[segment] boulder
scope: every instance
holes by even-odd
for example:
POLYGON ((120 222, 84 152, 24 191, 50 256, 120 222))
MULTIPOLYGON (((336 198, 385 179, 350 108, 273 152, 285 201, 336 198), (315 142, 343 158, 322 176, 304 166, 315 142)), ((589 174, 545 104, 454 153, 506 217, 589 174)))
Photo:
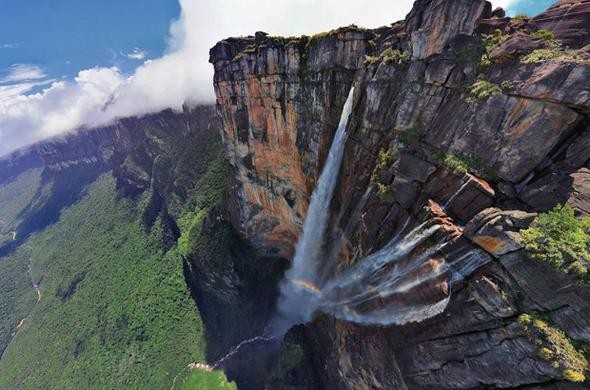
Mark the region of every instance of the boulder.
POLYGON ((505 211, 495 208, 490 208, 483 211, 473 218, 465 228, 464 235, 487 252, 498 258, 508 253, 516 251, 523 248, 519 241, 519 231, 526 228, 532 223, 537 214, 516 210, 505 211))
POLYGON ((468 174, 461 176, 454 174, 447 169, 440 169, 436 174, 432 175, 430 179, 425 185, 425 191, 433 198, 437 200, 454 216, 464 223, 468 221, 482 210, 491 206, 495 195, 494 191, 487 182, 472 175, 468 174))
POLYGON ((484 0, 457 0, 453 1, 439 0, 418 0, 406 18, 406 33, 411 38, 412 59, 424 59, 442 52, 449 43, 459 35, 472 35, 478 25, 480 20, 491 15, 491 4, 484 0), (460 19, 456 15, 461 15, 460 19))
POLYGON ((399 163, 397 167, 396 175, 404 178, 422 183, 426 182, 431 175, 436 171, 436 167, 432 164, 409 153, 400 153, 399 163))
POLYGON ((551 210, 557 204, 569 204, 579 212, 590 216, 590 169, 586 168, 582 168, 574 172, 567 170, 550 172, 529 184, 520 195, 521 199, 535 209, 544 212, 551 210))
POLYGON ((537 49, 542 48, 545 44, 542 39, 533 39, 530 35, 522 33, 518 33, 511 36, 508 40, 493 47, 489 54, 489 57, 492 62, 499 64, 517 59, 537 49))
POLYGON ((551 31, 555 34, 556 39, 560 40, 566 45, 572 48, 580 48, 590 43, 590 0, 560 0, 547 10, 532 19, 531 24, 538 29, 543 29, 551 31))
POLYGON ((400 176, 396 176, 393 182, 391 187, 396 201, 404 208, 408 208, 412 207, 415 203, 420 193, 420 185, 417 183, 406 179, 400 176))
POLYGON ((492 11, 491 17, 494 18, 504 18, 506 15, 504 8, 498 7, 492 11))

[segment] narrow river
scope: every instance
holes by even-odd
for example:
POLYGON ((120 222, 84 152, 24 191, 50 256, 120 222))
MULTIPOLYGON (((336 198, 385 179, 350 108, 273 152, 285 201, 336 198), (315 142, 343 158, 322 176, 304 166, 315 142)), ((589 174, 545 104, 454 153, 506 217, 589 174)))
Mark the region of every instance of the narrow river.
MULTIPOLYGON (((30 278, 31 285, 35 290, 37 294, 37 299, 35 303, 31 308, 28 313, 26 317, 22 319, 16 327, 11 336, 13 339, 23 327, 34 308, 37 303, 41 300, 42 294, 42 289, 40 285, 34 281, 32 273, 32 254, 33 248, 29 246, 26 248, 31 251, 31 255, 29 256, 29 260, 27 272, 30 278)), ((16 233, 12 233, 14 234, 14 240, 16 237, 16 233)))

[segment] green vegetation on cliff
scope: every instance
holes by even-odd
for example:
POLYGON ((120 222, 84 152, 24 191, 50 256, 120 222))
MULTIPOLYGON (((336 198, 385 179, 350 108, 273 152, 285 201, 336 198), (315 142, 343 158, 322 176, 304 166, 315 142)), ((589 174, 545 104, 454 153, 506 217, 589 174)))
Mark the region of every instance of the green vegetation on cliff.
POLYGON ((394 161, 394 156, 393 151, 389 149, 390 150, 381 150, 378 156, 376 165, 371 178, 371 182, 376 186, 377 190, 377 194, 381 202, 387 204, 391 204, 395 201, 395 197, 391 188, 389 184, 383 183, 380 178, 383 171, 389 168, 394 161))
POLYGON ((300 366, 304 357, 304 352, 301 346, 295 343, 285 342, 277 363, 277 367, 280 377, 287 377, 290 372, 300 366))
POLYGON ((29 249, 24 248, 5 258, 0 258, 0 356, 12 338, 13 333, 17 327, 21 320, 25 318, 37 300, 37 295, 31 285, 31 281, 27 272, 30 253, 29 249))
POLYGON ((548 263, 556 269, 569 274, 583 281, 589 282, 588 270, 590 263, 590 217, 576 218, 574 209, 570 206, 564 206, 558 205, 551 211, 540 215, 534 223, 528 229, 521 231, 521 239, 531 257, 548 263))
POLYGON ((498 96, 502 94, 502 89, 500 86, 486 80, 477 80, 470 88, 469 92, 470 96, 464 100, 469 104, 473 104, 480 100, 484 100, 493 97, 498 96))
MULTIPOLYGON (((43 296, 34 307, 25 324, 7 347, 0 363, 0 388, 37 388, 41 384, 49 384, 55 388, 169 388, 175 377, 188 363, 205 360, 202 324, 184 281, 181 256, 175 248, 165 254, 161 248, 162 227, 158 220, 147 233, 141 221, 141 211, 132 200, 122 198, 117 194, 113 177, 107 173, 87 188, 86 194, 76 203, 62 211, 59 221, 31 237, 25 244, 32 247, 32 266, 33 280, 42 282, 43 296)), ((28 281, 28 297, 35 294, 28 281)), ((22 275, 23 260, 19 264, 22 275)))
POLYGON ((432 159, 439 164, 446 167, 456 174, 461 175, 472 172, 487 180, 495 180, 497 177, 496 167, 487 167, 482 160, 476 157, 466 156, 460 155, 450 150, 445 151, 437 151, 432 155, 432 159))
POLYGON ((15 230, 20 214, 27 206, 31 201, 40 185, 41 177, 41 169, 30 169, 21 174, 13 180, 0 186, 0 245, 15 238, 12 233, 15 230))
POLYGON ((396 49, 390 47, 386 49, 378 56, 367 56, 365 61, 365 65, 372 65, 377 63, 394 64, 402 64, 408 62, 410 59, 410 53, 396 49))
POLYGON ((191 243, 196 246, 196 241, 204 219, 213 207, 220 202, 224 195, 227 187, 228 167, 221 141, 218 136, 208 142, 208 147, 199 153, 198 159, 202 160, 200 165, 206 168, 199 175, 191 191, 194 195, 189 200, 185 206, 185 210, 181 215, 178 223, 181 233, 178 243, 179 250, 182 255, 188 255, 191 243))
POLYGON ((540 358, 551 363, 554 368, 561 370, 563 378, 572 382, 584 382, 586 374, 590 367, 583 353, 577 350, 572 341, 563 331, 555 326, 546 318, 539 314, 532 313, 528 314, 523 314, 518 317, 518 322, 524 330, 527 337, 538 349, 538 354, 540 358))
POLYGON ((228 382, 223 372, 218 371, 214 372, 210 372, 198 369, 192 370, 187 369, 184 378, 177 380, 173 389, 186 390, 237 390, 237 385, 233 382, 228 382))
MULTIPOLYGON (((8 256, 0 259, 0 356, 10 341, 12 334, 22 319, 26 317, 36 300, 37 295, 32 287, 28 271, 30 252, 29 248, 23 247, 8 256)), ((13 241, 17 237, 15 232, 18 222, 20 213, 24 210, 33 197, 40 184, 41 173, 40 169, 32 169, 24 172, 12 180, 0 186, 0 246, 13 241)))

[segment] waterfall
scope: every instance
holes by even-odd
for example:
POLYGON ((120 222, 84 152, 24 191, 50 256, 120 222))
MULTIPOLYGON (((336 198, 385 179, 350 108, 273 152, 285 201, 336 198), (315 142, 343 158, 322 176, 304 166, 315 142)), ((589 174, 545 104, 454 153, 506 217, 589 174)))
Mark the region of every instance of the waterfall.
POLYGON ((239 353, 242 348, 249 345, 259 342, 272 342, 277 339, 274 337, 260 336, 256 336, 241 342, 232 348, 230 350, 226 355, 221 358, 211 366, 204 366, 211 370, 217 369, 223 365, 227 361, 239 353))
MULTIPOLYGON (((316 311, 322 311, 356 323, 388 325, 422 321, 442 312, 450 300, 452 287, 489 260, 489 256, 476 251, 450 256, 442 255, 442 251, 452 240, 452 236, 445 236, 435 217, 406 232, 410 219, 405 222, 395 237, 379 250, 359 260, 349 269, 338 275, 323 275, 322 269, 336 269, 337 253, 323 253, 324 238, 328 223, 331 203, 343 157, 347 127, 352 108, 354 88, 352 88, 344 106, 339 124, 324 167, 312 196, 302 233, 296 246, 296 252, 291 266, 280 285, 280 293, 276 315, 267 328, 265 335, 280 338, 292 325, 309 322, 316 311)), ((467 179, 445 204, 445 209, 465 190, 472 180, 468 174, 467 179)))
POLYGON ((346 131, 353 104, 354 88, 352 86, 342 111, 340 121, 325 164, 311 199, 304 224, 302 234, 296 246, 296 251, 291 267, 280 286, 281 293, 278 308, 278 316, 271 326, 277 334, 281 334, 294 324, 308 321, 316 308, 315 299, 305 287, 301 286, 301 281, 305 281, 310 285, 316 284, 319 257, 324 242, 323 238, 325 233, 328 221, 331 201, 337 181, 344 152, 345 143, 347 136, 346 131))
POLYGON ((463 183, 460 187, 447 201, 443 206, 443 210, 447 210, 452 204, 452 203, 458 196, 462 194, 469 184, 471 183, 472 179, 471 175, 467 174, 468 180, 463 183))
MULTIPOLYGON (((435 216, 420 224, 411 224, 411 217, 404 222, 395 236, 380 249, 358 260, 350 268, 336 275, 322 272, 329 269, 334 272, 338 267, 337 258, 343 242, 339 242, 329 251, 324 251, 324 240, 330 215, 330 208, 342 162, 347 133, 347 128, 353 104, 354 87, 352 87, 343 109, 338 127, 323 169, 311 198, 302 233, 296 245, 296 252, 291 266, 281 284, 276 314, 267 327, 263 335, 244 340, 233 348, 211 368, 216 369, 240 352, 243 347, 256 343, 278 343, 292 325, 308 323, 316 311, 328 313, 338 318, 364 325, 398 325, 425 320, 443 312, 450 301, 454 286, 491 260, 490 256, 479 248, 457 253, 447 253, 445 248, 457 241, 453 235, 446 234, 439 218, 435 216)), ((444 210, 463 192, 473 179, 469 174, 466 180, 444 205, 444 210)), ((371 191, 367 191, 352 215, 358 215, 369 197, 371 191)))

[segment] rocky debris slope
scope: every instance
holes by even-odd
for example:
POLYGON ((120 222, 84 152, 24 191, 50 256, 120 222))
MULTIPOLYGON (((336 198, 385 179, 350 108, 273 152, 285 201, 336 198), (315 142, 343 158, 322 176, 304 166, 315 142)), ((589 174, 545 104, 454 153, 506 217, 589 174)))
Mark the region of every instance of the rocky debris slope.
POLYGON ((447 311, 425 322, 382 328, 367 328, 321 316, 310 325, 294 328, 287 337, 270 383, 277 388, 459 388, 537 386, 541 388, 583 388, 573 373, 581 373, 578 356, 590 342, 590 289, 540 261, 529 258, 518 238, 520 230, 529 226, 538 213, 548 211, 558 203, 571 205, 580 216, 590 214, 590 93, 590 55, 588 48, 589 1, 561 1, 534 19, 510 19, 483 0, 418 0, 405 20, 372 31, 351 26, 310 37, 273 37, 264 33, 221 41, 211 51, 218 108, 222 118, 224 144, 235 174, 231 206, 231 222, 238 232, 270 265, 292 257, 313 188, 325 159, 349 90, 355 84, 355 100, 339 185, 332 207, 327 253, 337 253, 344 267, 387 243, 409 215, 418 218, 433 200, 446 207, 446 212, 463 230, 462 246, 486 251, 494 259, 456 287, 447 311))

